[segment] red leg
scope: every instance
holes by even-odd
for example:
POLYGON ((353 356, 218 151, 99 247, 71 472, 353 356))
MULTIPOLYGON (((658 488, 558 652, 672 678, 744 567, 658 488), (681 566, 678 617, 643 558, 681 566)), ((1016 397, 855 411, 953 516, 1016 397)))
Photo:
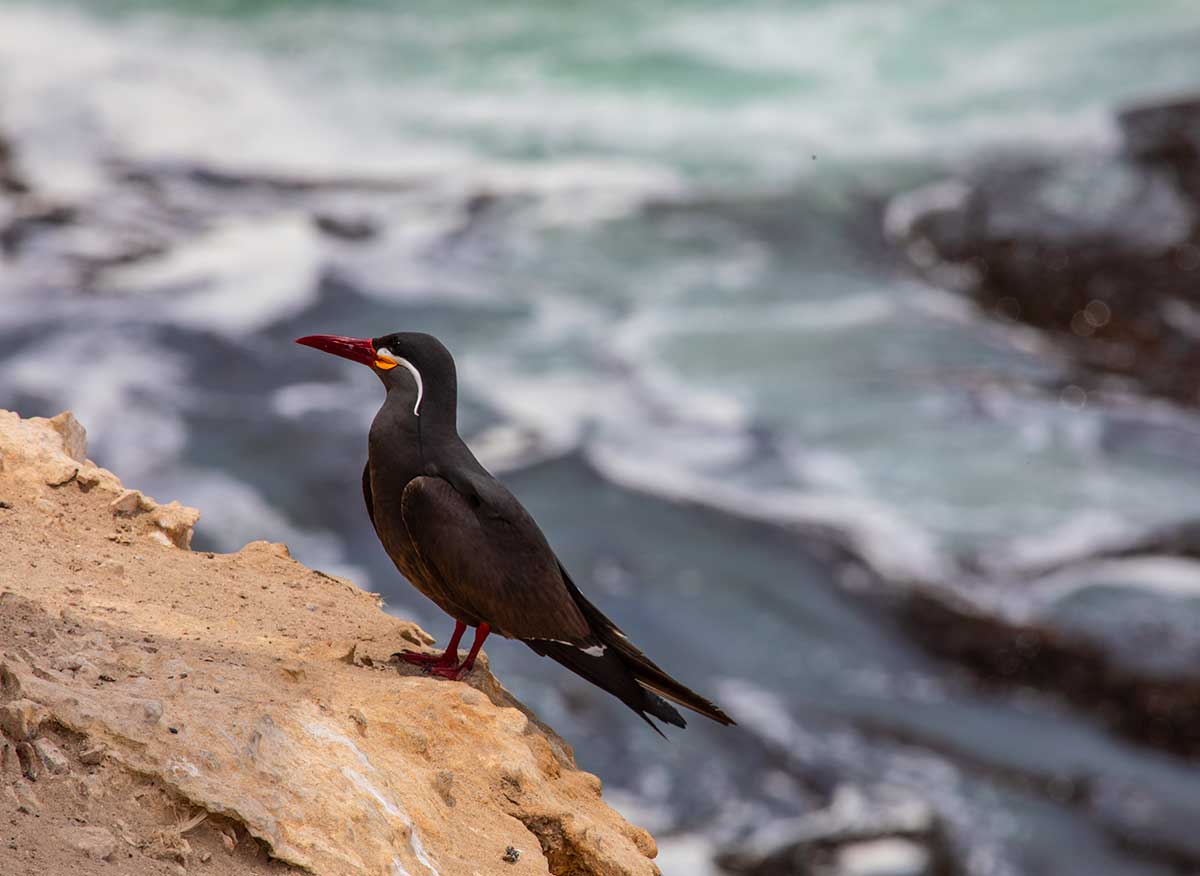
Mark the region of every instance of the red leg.
POLYGON ((459 666, 448 666, 437 664, 430 667, 430 672, 437 675, 454 680, 457 680, 472 669, 476 658, 484 642, 490 633, 490 626, 486 623, 481 623, 477 628, 472 646, 465 660, 459 666))
POLYGON ((454 631, 444 652, 440 655, 434 655, 409 651, 399 652, 392 655, 409 663, 420 666, 439 667, 455 667, 458 662, 458 646, 467 627, 465 623, 457 620, 454 631))

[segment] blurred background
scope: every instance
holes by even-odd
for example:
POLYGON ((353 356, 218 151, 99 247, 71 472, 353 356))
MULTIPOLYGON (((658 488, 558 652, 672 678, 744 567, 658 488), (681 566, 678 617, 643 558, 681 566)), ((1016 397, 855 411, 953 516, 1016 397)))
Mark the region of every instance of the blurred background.
POLYGON ((195 548, 230 552, 259 537, 286 542, 301 561, 351 578, 443 639, 451 624, 396 574, 367 522, 358 484, 381 387, 359 367, 290 344, 294 336, 424 330, 440 336, 459 359, 463 435, 532 511, 580 585, 670 672, 721 702, 741 723, 729 730, 697 719, 665 744, 616 702, 512 642, 488 648, 498 676, 568 740, 616 807, 657 835, 665 874, 1171 874, 1200 869, 1200 481, 1200 101, 1200 9, 1194 0, 810 0, 806 2, 274 2, 249 0, 0 2, 0 406, 39 416, 72 408, 88 429, 92 457, 147 493, 201 508, 195 548))

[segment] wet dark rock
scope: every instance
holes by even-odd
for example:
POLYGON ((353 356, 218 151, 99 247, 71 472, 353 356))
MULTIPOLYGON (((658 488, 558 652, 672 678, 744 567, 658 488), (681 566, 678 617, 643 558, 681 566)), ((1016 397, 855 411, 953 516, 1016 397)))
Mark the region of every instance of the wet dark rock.
POLYGON ((24 199, 11 210, 0 229, 0 252, 7 256, 14 255, 30 237, 47 228, 64 226, 74 221, 76 217, 76 211, 72 206, 50 202, 40 202, 30 199, 24 199))
POLYGON ((848 786, 840 787, 826 808, 796 817, 769 822, 738 842, 719 851, 715 862, 726 872, 748 876, 802 876, 806 874, 839 874, 861 876, 892 874, 896 876, 941 876, 957 871, 942 829, 929 805, 896 789, 882 788, 868 791, 848 786))
POLYGON ((1039 612, 1039 620, 1066 634, 1084 639, 1103 648, 1109 659, 1126 671, 1153 679, 1192 678, 1200 664, 1200 600, 1187 593, 1164 592, 1146 585, 1144 578, 1157 567, 1177 570, 1172 577, 1200 575, 1200 566, 1164 558, 1154 558, 1148 561, 1112 562, 1089 564, 1054 577, 1047 587, 1052 593, 1056 585, 1066 591, 1054 596, 1039 612))
POLYGON ((222 190, 242 190, 253 189, 279 194, 298 194, 321 191, 398 192, 407 191, 418 187, 423 181, 417 178, 378 176, 330 176, 278 173, 248 169, 225 168, 202 164, 183 162, 160 162, 152 164, 116 166, 117 173, 126 181, 155 186, 171 181, 185 181, 195 185, 222 190))
POLYGON ((1094 715, 1114 731, 1138 743, 1185 756, 1200 755, 1200 673, 1169 675, 1139 670, 1091 636, 1057 627, 1052 618, 1019 622, 980 609, 937 589, 913 588, 902 600, 898 615, 928 652, 967 668, 985 686, 1034 688, 1061 696, 1082 711, 1094 715))
POLYGON ((15 150, 10 140, 0 133, 0 192, 11 194, 23 194, 29 192, 29 185, 20 174, 17 165, 15 150))
POLYGON ((1127 147, 1122 155, 1077 158, 1065 163, 1037 162, 998 164, 982 168, 965 179, 934 185, 897 198, 888 209, 888 234, 903 247, 911 263, 935 282, 967 292, 986 312, 1045 330, 1080 365, 1085 377, 1116 376, 1127 378, 1147 392, 1190 404, 1200 403, 1200 391, 1193 376, 1200 367, 1200 139, 1200 100, 1131 109, 1120 116, 1127 147))
POLYGON ((369 217, 361 216, 344 216, 326 212, 319 212, 313 215, 313 224, 321 232, 331 237, 352 242, 360 242, 372 239, 378 235, 380 229, 377 223, 369 217))
POLYGON ((1146 104, 1127 108, 1118 113, 1118 120, 1127 154, 1140 161, 1151 163, 1165 162, 1175 166, 1200 162, 1200 96, 1191 96, 1172 101, 1146 104))

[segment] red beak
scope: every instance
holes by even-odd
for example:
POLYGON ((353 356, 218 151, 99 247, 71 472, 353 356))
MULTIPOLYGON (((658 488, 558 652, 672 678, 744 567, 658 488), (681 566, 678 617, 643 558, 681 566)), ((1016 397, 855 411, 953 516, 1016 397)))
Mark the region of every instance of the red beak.
POLYGON ((307 346, 370 366, 374 364, 377 358, 373 342, 369 339, 361 339, 329 335, 313 335, 296 339, 296 343, 307 346))

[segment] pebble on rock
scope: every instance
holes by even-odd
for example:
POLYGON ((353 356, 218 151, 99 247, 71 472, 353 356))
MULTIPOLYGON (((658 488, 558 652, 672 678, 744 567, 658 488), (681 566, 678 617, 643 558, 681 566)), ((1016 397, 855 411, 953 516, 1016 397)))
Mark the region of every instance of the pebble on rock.
POLYGON ((67 844, 95 860, 109 860, 116 850, 117 845, 116 840, 107 829, 93 826, 70 827, 64 832, 67 844))
POLYGON ((16 745, 16 752, 21 767, 21 771, 24 776, 31 781, 36 781, 40 774, 40 770, 35 752, 31 745, 27 742, 21 742, 16 745))
POLYGON ((126 489, 115 499, 109 505, 109 509, 114 516, 126 516, 135 513, 139 508, 141 503, 142 495, 138 490, 126 489))
POLYGON ((50 739, 40 738, 34 741, 32 745, 41 762, 51 774, 63 774, 69 771, 69 761, 65 755, 50 739))
POLYGON ((163 708, 161 702, 154 700, 144 701, 142 710, 144 720, 148 723, 154 724, 161 720, 163 713, 163 708))
POLYGON ((9 701, 20 698, 22 691, 20 681, 7 664, 0 664, 0 700, 9 701))
POLYGON ((41 810, 41 804, 33 790, 24 783, 18 783, 11 787, 17 800, 17 808, 19 812, 31 815, 39 815, 41 810))
POLYGON ((0 706, 0 729, 13 739, 20 741, 32 738, 40 728, 43 717, 43 709, 31 700, 18 700, 0 706))

